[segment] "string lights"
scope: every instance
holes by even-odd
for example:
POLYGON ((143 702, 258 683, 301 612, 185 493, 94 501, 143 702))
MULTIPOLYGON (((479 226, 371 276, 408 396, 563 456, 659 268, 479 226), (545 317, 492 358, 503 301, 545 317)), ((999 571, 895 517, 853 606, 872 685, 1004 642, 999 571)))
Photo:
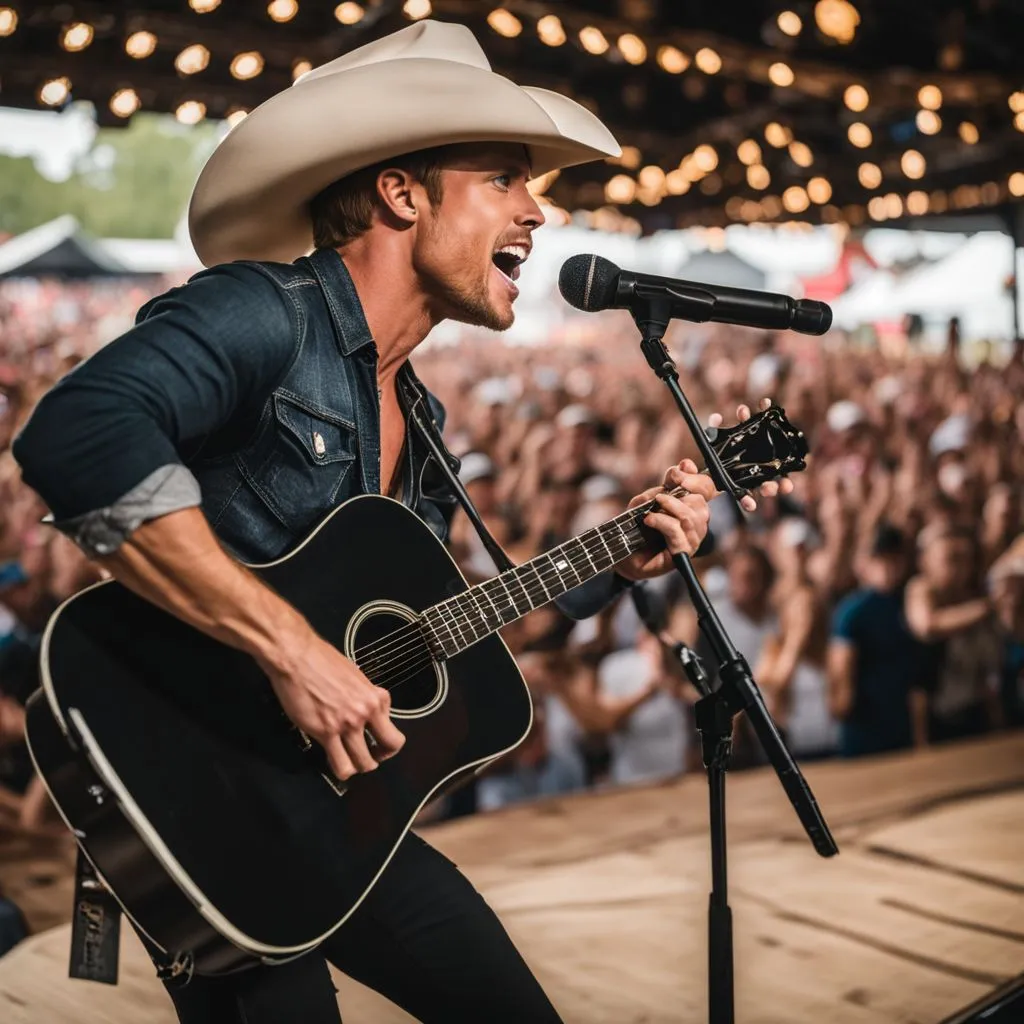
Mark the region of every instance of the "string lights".
POLYGON ((872 144, 873 138, 870 128, 865 124, 861 122, 855 122, 850 124, 847 130, 847 137, 851 144, 858 148, 867 148, 872 144))
POLYGON ((793 136, 791 130, 776 122, 769 122, 764 129, 764 135, 768 143, 776 148, 783 148, 793 141, 793 136))
POLYGON ((504 37, 511 38, 519 36, 523 29, 521 21, 509 11, 503 8, 496 8, 489 13, 487 21, 492 30, 504 37))
POLYGON ((233 59, 230 66, 230 71, 233 77, 240 80, 247 80, 256 77, 264 70, 264 58, 258 51, 252 51, 237 54, 233 59))
POLYGON ((412 20, 419 20, 429 16, 432 12, 432 6, 430 0, 405 0, 403 7, 403 13, 412 20))
POLYGON ((709 47, 703 47, 697 51, 694 57, 694 62, 701 71, 708 75, 712 75, 716 74, 721 70, 722 64, 721 58, 715 50, 709 47))
POLYGON ((737 148, 737 156, 741 163, 749 166, 761 162, 762 156, 762 152, 761 148, 755 140, 748 138, 741 142, 737 148))
POLYGON ((334 15, 337 21, 343 25, 349 26, 357 24, 362 20, 365 14, 364 8, 358 3, 348 0, 339 4, 334 8, 334 15))
POLYGON ((537 21, 537 34, 543 44, 554 47, 562 45, 568 40, 560 19, 555 15, 545 15, 537 21))
POLYGON ((271 0, 267 8, 267 14, 274 21, 278 23, 286 23, 292 20, 298 12, 298 4, 297 0, 271 0))
POLYGON ((777 24, 779 29, 786 35, 794 37, 799 35, 803 26, 802 20, 799 15, 792 11, 782 11, 777 18, 777 24))
POLYGON ((40 87, 38 97, 41 103, 47 106, 55 107, 63 105, 70 97, 71 83, 66 76, 61 78, 49 80, 40 87))
MULTIPOLYGON (((511 40, 535 30, 538 42, 552 48, 569 44, 616 65, 657 66, 656 75, 684 76, 675 89, 692 101, 719 94, 732 109, 765 101, 765 83, 822 101, 831 98, 862 119, 849 122, 841 106, 838 133, 872 162, 854 163, 858 183, 871 193, 904 177, 918 183, 951 147, 977 145, 984 124, 987 144, 1007 135, 1004 112, 1001 127, 992 124, 991 104, 1006 97, 1014 128, 1024 134, 1024 89, 991 94, 991 85, 962 86, 943 77, 886 80, 865 71, 863 81, 822 79, 811 64, 800 63, 808 46, 852 43, 861 25, 856 0, 805 0, 794 10, 781 10, 768 22, 764 38, 780 44, 777 60, 765 60, 735 44, 721 53, 709 44, 690 50, 684 37, 627 29, 637 23, 628 4, 620 17, 586 22, 569 7, 562 16, 537 10, 542 4, 520 0, 494 0, 479 13, 494 34, 511 40), (724 72, 730 80, 720 91, 697 73, 711 77, 724 72), (943 136, 934 143, 913 139, 913 126, 922 136, 943 136)), ((841 192, 848 175, 823 176, 841 160, 824 140, 818 156, 793 133, 803 134, 803 120, 789 108, 778 113, 790 123, 770 121, 754 139, 720 133, 707 136, 716 144, 694 140, 676 167, 657 141, 645 146, 646 154, 626 145, 620 157, 605 161, 623 169, 606 183, 577 185, 576 202, 581 205, 612 204, 586 218, 639 230, 639 224, 613 208, 637 202, 651 208, 671 196, 728 194, 724 204, 694 211, 692 198, 683 217, 708 216, 755 223, 801 213, 828 223, 881 220, 995 202, 1024 194, 1024 170, 984 185, 927 192, 915 183, 906 195, 891 192, 844 205, 832 205, 834 187, 841 192), (752 188, 759 196, 728 195, 737 189, 752 188), (775 195, 767 195, 775 177, 775 195)), ((76 72, 77 97, 108 105, 114 116, 127 119, 143 106, 139 94, 128 86, 95 98, 81 84, 88 76, 76 72)), ((55 39, 67 53, 85 50, 109 28, 76 21, 61 25, 55 39)), ((211 52, 197 41, 173 57, 179 75, 196 76, 209 68, 211 52)), ((42 105, 59 108, 71 98, 71 80, 56 77, 30 85, 42 105)), ((266 70, 263 54, 253 50, 236 54, 229 64, 232 76, 242 82, 256 78, 266 70)), ((326 5, 341 26, 360 26, 377 0, 326 5)), ((125 54, 138 61, 155 54, 159 41, 152 31, 136 29, 124 41, 125 54)), ((295 20, 303 0, 260 0, 268 20, 281 24, 295 20)), ((174 115, 182 124, 197 124, 207 116, 207 107, 197 98, 179 103, 174 115)), ((403 0, 401 8, 407 20, 420 20, 434 14, 431 0, 403 0)), ((0 38, 19 28, 19 15, 13 6, 0 6, 0 38)), ((580 221, 539 191, 547 219, 580 221)), ((187 0, 194 14, 207 15, 221 7, 221 0, 187 0)), ((632 79, 623 88, 639 97, 628 109, 637 109, 646 96, 646 81, 632 79)), ((295 58, 290 69, 294 81, 312 69, 309 61, 295 58)), ((232 127, 247 115, 245 108, 233 107, 226 119, 232 127)), ((224 99, 216 99, 211 109, 222 115, 224 99)), ((938 56, 934 67, 949 70, 938 56)), ((164 32, 165 51, 172 45, 164 32)), ((818 133, 810 137, 818 150, 818 133)))
POLYGON ((125 50, 129 57, 136 59, 143 59, 150 56, 156 50, 157 38, 153 33, 146 31, 137 31, 129 36, 125 43, 125 50))
POLYGON ((758 190, 763 190, 768 188, 771 182, 771 177, 769 172, 765 166, 761 164, 753 164, 747 168, 746 177, 748 183, 750 187, 758 190))
POLYGON ((690 58, 674 46, 665 45, 660 47, 657 52, 657 61, 660 67, 669 74, 680 74, 685 71, 690 64, 690 58))
POLYGON ((645 43, 636 35, 632 33, 627 33, 620 36, 617 41, 617 48, 625 60, 629 63, 635 65, 643 64, 646 60, 648 51, 645 43))
POLYGON ((175 116, 179 123, 187 125, 193 125, 199 123, 206 115, 206 105, 200 101, 190 100, 180 104, 175 111, 175 116))
POLYGON ((876 164, 869 162, 864 162, 858 166, 858 179, 861 185, 866 189, 872 190, 878 188, 882 180, 882 173, 880 168, 876 164))
POLYGON ((855 112, 862 112, 869 106, 870 98, 867 90, 863 85, 857 84, 852 84, 845 89, 844 94, 844 103, 851 110, 855 112))
POLYGON ((926 169, 926 162, 924 156, 917 150, 911 149, 904 152, 901 158, 901 168, 905 176, 912 179, 919 179, 923 177, 926 169))
POLYGON ((88 23, 79 22, 70 25, 66 28, 61 37, 61 46, 68 52, 79 52, 87 48, 94 39, 94 28, 88 23))
POLYGON ((128 118, 141 107, 140 99, 134 89, 128 88, 123 88, 114 93, 109 102, 109 108, 117 117, 128 118))
POLYGON ((818 176, 810 179, 807 185, 807 193, 810 200, 816 204, 821 205, 828 203, 832 195, 832 188, 830 182, 824 177, 818 176))
POLYGON ((798 141, 794 141, 789 144, 788 150, 790 157, 797 166, 804 168, 810 167, 814 161, 813 153, 805 143, 798 141))
POLYGON ((854 5, 846 0, 818 0, 814 8, 815 21, 821 33, 844 45, 851 43, 855 36, 856 30, 860 23, 860 16, 854 5))
POLYGON ((980 137, 978 128, 972 122, 965 121, 960 123, 958 130, 959 136, 963 142, 969 145, 973 145, 977 143, 980 137))
POLYGON ((596 56, 601 55, 608 51, 610 45, 607 39, 598 27, 590 26, 586 26, 579 31, 579 39, 581 44, 586 51, 596 56))
POLYGON ((208 66, 210 58, 210 52, 203 44, 193 44, 181 51, 175 59, 175 67, 182 75, 191 75, 201 72, 208 66))

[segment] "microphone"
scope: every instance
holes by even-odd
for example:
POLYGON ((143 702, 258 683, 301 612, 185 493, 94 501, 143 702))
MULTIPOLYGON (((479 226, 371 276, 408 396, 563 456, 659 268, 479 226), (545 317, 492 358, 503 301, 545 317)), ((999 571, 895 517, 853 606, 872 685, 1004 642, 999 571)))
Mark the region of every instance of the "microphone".
POLYGON ((628 309, 636 314, 651 300, 668 300, 671 317, 700 322, 712 321, 765 329, 791 329, 805 334, 822 335, 831 327, 833 311, 824 303, 813 300, 799 300, 784 295, 674 279, 622 270, 610 261, 596 254, 571 256, 563 265, 559 277, 559 289, 564 299, 575 308, 588 312, 612 308, 628 309))

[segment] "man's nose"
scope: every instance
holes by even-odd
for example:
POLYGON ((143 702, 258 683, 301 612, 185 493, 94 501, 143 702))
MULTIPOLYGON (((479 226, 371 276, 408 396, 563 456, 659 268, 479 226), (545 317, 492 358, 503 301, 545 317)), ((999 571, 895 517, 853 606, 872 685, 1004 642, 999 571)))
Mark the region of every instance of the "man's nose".
POLYGON ((518 226, 525 227, 532 231, 543 224, 545 219, 542 210, 532 194, 524 187, 524 200, 521 208, 515 219, 518 226))

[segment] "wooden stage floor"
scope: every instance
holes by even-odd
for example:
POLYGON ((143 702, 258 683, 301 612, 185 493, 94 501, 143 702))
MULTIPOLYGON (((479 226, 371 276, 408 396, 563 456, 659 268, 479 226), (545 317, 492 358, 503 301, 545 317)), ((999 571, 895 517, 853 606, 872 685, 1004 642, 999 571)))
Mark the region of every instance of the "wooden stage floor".
MULTIPOLYGON (((935 1024, 1024 970, 1024 732, 988 740, 864 762, 811 764, 805 772, 840 845, 841 855, 825 861, 814 855, 772 773, 764 770, 729 777, 730 884, 736 934, 737 1024, 935 1024)), ((421 830, 484 891, 569 1024, 664 1024, 706 1020, 706 904, 709 879, 705 777, 697 774, 663 785, 542 802, 421 830)), ((0 883, 26 910, 36 934, 0 961, 0 1019, 6 1024, 173 1024, 173 1013, 129 927, 122 943, 121 984, 115 989, 66 978, 70 895, 66 849, 0 851, 0 883)), ((346 1024, 402 1024, 412 1019, 375 994, 339 976, 340 998, 346 1024)))

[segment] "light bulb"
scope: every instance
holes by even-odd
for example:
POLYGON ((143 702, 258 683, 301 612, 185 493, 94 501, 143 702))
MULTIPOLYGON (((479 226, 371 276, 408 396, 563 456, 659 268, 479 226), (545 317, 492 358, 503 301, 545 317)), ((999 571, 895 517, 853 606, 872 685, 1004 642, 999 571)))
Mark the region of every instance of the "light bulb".
POLYGON ((844 103, 851 110, 855 112, 860 112, 866 109, 869 104, 870 100, 869 94, 865 87, 859 84, 854 84, 847 87, 844 93, 844 103))
POLYGON ((690 60, 687 56, 674 46, 666 45, 660 47, 657 52, 657 61, 664 71, 674 74, 681 74, 690 65, 690 60))
POLYGON ((109 102, 109 108, 116 116, 124 118, 129 117, 138 110, 141 104, 137 94, 132 88, 123 88, 114 93, 109 102))
POLYGON ((264 68, 264 59, 258 51, 239 53, 233 59, 230 66, 231 75, 240 80, 247 80, 258 76, 264 68))
POLYGON ((695 55, 694 60, 698 68, 706 74, 711 75, 718 73, 721 70, 722 64, 721 58, 716 51, 707 47, 698 50, 695 55))
POLYGON ((777 24, 780 30, 785 34, 792 37, 799 35, 802 29, 802 21, 798 14, 792 11, 782 11, 777 18, 777 24))
POLYGON ((142 59, 151 55, 155 50, 157 43, 157 38, 153 33, 146 31, 138 31, 126 38, 125 49, 127 55, 135 59, 142 59))
POLYGON ((522 31, 522 23, 514 14, 503 8, 496 8, 489 13, 487 21, 492 30, 505 38, 514 38, 520 35, 522 31))
POLYGON ((94 38, 94 31, 92 25, 82 22, 78 22, 69 26, 62 35, 61 43, 64 49, 69 52, 79 52, 88 47, 94 38))

